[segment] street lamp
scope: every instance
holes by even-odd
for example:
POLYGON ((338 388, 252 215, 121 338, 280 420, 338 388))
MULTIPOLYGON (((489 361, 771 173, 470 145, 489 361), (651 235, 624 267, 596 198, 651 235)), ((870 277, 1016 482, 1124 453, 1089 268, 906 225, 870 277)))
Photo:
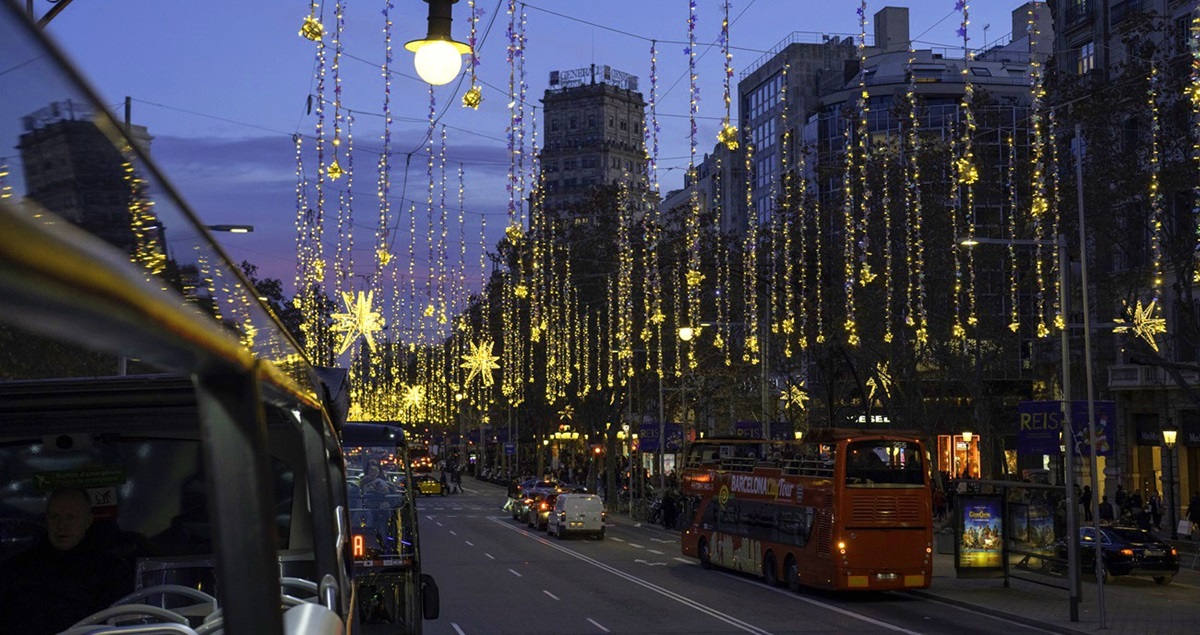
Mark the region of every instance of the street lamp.
POLYGON ((453 80, 462 69, 462 55, 471 53, 471 46, 454 40, 451 35, 452 7, 458 0, 425 0, 429 5, 427 35, 422 39, 409 41, 404 48, 414 53, 414 66, 420 78, 432 85, 444 85, 453 80))
POLYGON ((215 224, 213 225, 206 225, 205 228, 211 231, 235 233, 252 233, 254 230, 254 226, 245 224, 215 224))
POLYGON ((1167 476, 1165 487, 1167 492, 1168 520, 1171 530, 1171 536, 1173 540, 1178 539, 1178 529, 1176 515, 1176 509, 1174 481, 1175 449, 1178 430, 1169 416, 1166 423, 1162 428, 1163 439, 1166 446, 1170 469, 1167 476))
POLYGON ((964 453, 965 471, 968 478, 972 476, 970 461, 971 457, 971 442, 973 438, 973 433, 970 431, 962 431, 961 436, 965 445, 964 453))

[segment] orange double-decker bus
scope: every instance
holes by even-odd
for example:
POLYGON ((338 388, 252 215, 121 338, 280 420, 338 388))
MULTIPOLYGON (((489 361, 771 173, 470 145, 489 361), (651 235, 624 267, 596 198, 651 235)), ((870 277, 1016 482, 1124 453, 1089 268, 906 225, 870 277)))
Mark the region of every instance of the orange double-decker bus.
POLYGON ((929 587, 932 575, 932 497, 924 444, 914 435, 823 428, 799 443, 740 438, 710 438, 692 443, 682 475, 682 488, 696 510, 681 540, 682 554, 698 558, 703 567, 717 566, 758 575, 771 585, 784 581, 793 591, 805 586, 836 590, 893 590, 929 587))

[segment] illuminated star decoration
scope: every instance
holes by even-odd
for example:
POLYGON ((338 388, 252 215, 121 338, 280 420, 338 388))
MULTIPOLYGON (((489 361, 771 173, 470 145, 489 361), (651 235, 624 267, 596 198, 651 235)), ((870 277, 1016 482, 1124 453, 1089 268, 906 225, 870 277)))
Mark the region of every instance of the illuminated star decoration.
POLYGON ((336 158, 335 158, 329 166, 327 170, 327 173, 331 180, 337 181, 336 180, 345 174, 345 170, 341 167, 336 158))
POLYGON ((299 33, 302 36, 312 41, 317 41, 321 40, 324 34, 324 30, 323 26, 312 13, 310 16, 306 17, 299 33))
POLYGON ((1144 306, 1139 298, 1134 308, 1126 304, 1126 310, 1131 314, 1131 323, 1119 319, 1115 321, 1123 325, 1113 328, 1114 332, 1132 332, 1135 336, 1140 337, 1148 343, 1155 352, 1160 351, 1154 335, 1166 332, 1166 322, 1164 318, 1154 318, 1157 299, 1151 301, 1149 305, 1144 306))
POLYGON ((418 407, 424 399, 424 387, 419 385, 406 386, 404 393, 404 402, 407 407, 412 408, 418 407))
POLYGON ((493 385, 492 371, 501 367, 495 362, 500 358, 492 355, 493 342, 485 340, 478 344, 472 343, 470 353, 460 356, 464 361, 461 367, 470 371, 463 385, 469 384, 478 373, 484 386, 489 386, 493 385))
POLYGON ((477 110, 482 102, 482 96, 480 86, 472 86, 462 97, 462 103, 464 107, 468 107, 477 110))
POLYGON ((790 408, 794 406, 801 410, 806 410, 806 402, 809 398, 807 392, 802 384, 800 385, 794 385, 789 388, 785 395, 785 408, 790 408))
POLYGON ((728 150, 733 151, 737 150, 738 146, 737 135, 737 128, 731 124, 726 120, 725 124, 718 133, 718 141, 726 146, 728 150))
POLYGON ((337 313, 331 314, 336 323, 332 326, 332 331, 345 333, 337 351, 338 355, 343 354, 360 335, 366 338, 367 342, 371 349, 375 349, 373 334, 383 328, 383 319, 380 313, 372 310, 373 291, 367 292, 358 291, 356 299, 350 292, 343 292, 342 296, 346 309, 346 313, 337 313))
POLYGON ((866 385, 870 388, 868 400, 873 400, 877 392, 882 393, 882 396, 890 398, 890 390, 892 382, 889 376, 887 362, 878 362, 876 370, 876 375, 867 380, 866 385))
POLYGON ((568 404, 562 410, 558 411, 558 414, 562 420, 572 420, 574 412, 573 406, 568 404))

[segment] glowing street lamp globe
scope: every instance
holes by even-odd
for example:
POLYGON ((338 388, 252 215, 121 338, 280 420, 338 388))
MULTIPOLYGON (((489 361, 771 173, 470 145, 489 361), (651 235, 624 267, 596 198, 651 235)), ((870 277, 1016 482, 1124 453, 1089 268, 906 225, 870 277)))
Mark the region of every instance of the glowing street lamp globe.
POLYGON ((418 75, 426 82, 432 85, 444 85, 455 79, 463 67, 462 54, 453 43, 443 40, 427 40, 415 51, 414 64, 418 75))

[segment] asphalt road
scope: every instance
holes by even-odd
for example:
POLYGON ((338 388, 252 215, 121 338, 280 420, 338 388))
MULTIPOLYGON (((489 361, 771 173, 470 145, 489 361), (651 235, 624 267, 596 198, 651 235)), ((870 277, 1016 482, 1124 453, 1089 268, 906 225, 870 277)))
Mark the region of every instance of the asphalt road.
POLYGON ((466 494, 423 498, 418 502, 424 571, 435 576, 441 595, 441 618, 425 622, 425 633, 437 635, 562 634, 618 633, 625 634, 686 634, 891 633, 970 633, 1003 635, 1046 632, 1003 619, 976 614, 957 607, 901 593, 865 594, 792 593, 784 587, 769 588, 756 578, 725 571, 701 569, 696 561, 680 555, 677 534, 636 524, 624 517, 610 519, 605 540, 575 537, 563 541, 514 521, 502 509, 504 489, 467 479, 466 494))

